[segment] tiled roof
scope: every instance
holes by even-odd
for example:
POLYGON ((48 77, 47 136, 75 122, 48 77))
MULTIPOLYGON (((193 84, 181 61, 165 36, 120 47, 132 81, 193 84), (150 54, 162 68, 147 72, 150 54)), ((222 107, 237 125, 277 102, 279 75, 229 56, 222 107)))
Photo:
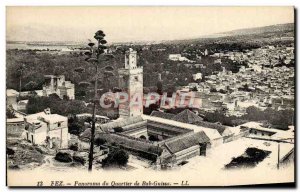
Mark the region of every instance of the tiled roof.
POLYGON ((111 133, 109 134, 96 134, 98 135, 94 138, 102 138, 106 140, 109 144, 115 143, 115 144, 123 146, 127 148, 133 149, 137 151, 144 151, 142 152, 153 154, 160 155, 162 151, 162 149, 158 146, 153 145, 153 144, 142 141, 137 140, 132 138, 126 137, 122 135, 119 135, 111 133))
POLYGON ((171 120, 178 121, 184 123, 192 124, 203 127, 217 130, 221 135, 222 135, 224 131, 226 128, 226 126, 214 123, 203 121, 203 118, 202 118, 191 111, 187 109, 183 111, 176 115, 171 114, 158 111, 153 111, 150 116, 157 117, 171 120))
POLYGON ((173 117, 172 120, 178 121, 180 122, 192 124, 196 122, 203 121, 203 119, 191 111, 187 109, 183 111, 173 117))
POLYGON ((151 116, 158 117, 166 119, 170 119, 170 120, 176 115, 169 113, 168 113, 157 111, 151 111, 153 112, 149 115, 151 116))
POLYGON ((181 128, 187 129, 194 130, 194 132, 206 131, 205 132, 205 133, 211 140, 220 138, 222 137, 219 132, 215 129, 213 129, 196 125, 185 123, 180 122, 173 120, 166 119, 158 117, 150 116, 146 115, 142 115, 142 116, 144 120, 153 121, 164 124, 175 126, 181 128))
POLYGON ((213 123, 205 121, 201 121, 197 122, 193 123, 193 124, 204 127, 212 129, 215 129, 222 135, 224 131, 226 128, 226 126, 217 124, 215 123, 213 123))
POLYGON ((202 131, 192 134, 188 134, 188 135, 183 137, 179 137, 179 138, 166 143, 165 144, 170 152, 173 154, 196 145, 198 145, 201 143, 208 143, 210 140, 206 134, 205 135, 204 131, 202 131))
POLYGON ((142 120, 144 119, 140 116, 135 116, 137 117, 130 117, 126 119, 122 119, 108 123, 104 124, 101 124, 100 127, 102 131, 107 132, 114 128, 118 127, 122 127, 136 123, 144 121, 142 120))

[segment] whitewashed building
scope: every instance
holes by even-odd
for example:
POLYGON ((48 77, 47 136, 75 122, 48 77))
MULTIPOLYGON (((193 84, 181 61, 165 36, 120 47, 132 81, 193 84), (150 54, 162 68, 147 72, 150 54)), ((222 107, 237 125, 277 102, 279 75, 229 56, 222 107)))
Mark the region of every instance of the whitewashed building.
POLYGON ((67 148, 68 146, 69 135, 68 130, 68 118, 57 114, 51 114, 49 107, 42 112, 30 115, 24 117, 24 122, 25 130, 23 134, 23 138, 28 141, 32 143, 32 144, 43 145, 47 146, 51 148, 67 148))
POLYGON ((168 59, 174 61, 182 61, 193 62, 195 62, 188 59, 189 58, 184 57, 180 54, 169 54, 169 55, 168 59))
POLYGON ((198 73, 191 75, 193 76, 193 80, 197 81, 195 80, 201 80, 202 78, 202 73, 198 73))

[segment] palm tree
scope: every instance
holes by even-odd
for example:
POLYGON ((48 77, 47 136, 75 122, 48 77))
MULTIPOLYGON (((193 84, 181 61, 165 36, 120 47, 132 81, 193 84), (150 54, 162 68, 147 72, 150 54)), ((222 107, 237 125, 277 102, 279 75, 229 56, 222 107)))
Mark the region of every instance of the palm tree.
MULTIPOLYGON (((114 68, 110 66, 102 66, 105 62, 110 60, 113 56, 114 55, 104 53, 107 48, 106 44, 108 42, 104 39, 105 35, 102 30, 100 30, 95 33, 94 37, 97 41, 97 46, 91 41, 88 43, 89 49, 90 47, 89 51, 85 52, 86 57, 87 55, 86 61, 91 64, 95 67, 95 74, 92 80, 94 83, 94 93, 93 106, 92 125, 90 143, 89 159, 89 163, 88 170, 90 171, 92 170, 93 156, 94 145, 95 129, 96 117, 95 119, 96 107, 97 100, 98 92, 97 94, 98 86, 98 80, 101 80, 103 82, 108 80, 108 78, 114 75, 112 71, 114 70, 114 68)), ((77 70, 77 72, 83 72, 83 70, 77 70)))

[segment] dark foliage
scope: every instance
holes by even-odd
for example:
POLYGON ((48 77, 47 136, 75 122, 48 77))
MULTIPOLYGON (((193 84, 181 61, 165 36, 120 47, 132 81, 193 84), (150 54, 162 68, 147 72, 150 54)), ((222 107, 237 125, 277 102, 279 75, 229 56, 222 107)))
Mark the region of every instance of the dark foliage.
POLYGON ((254 167, 260 162, 264 160, 271 152, 255 148, 247 148, 244 154, 243 155, 232 159, 232 160, 229 164, 225 165, 226 170, 227 169, 238 168, 247 168, 254 167))
POLYGON ((102 161, 102 165, 103 167, 107 167, 112 166, 112 167, 117 166, 125 166, 127 164, 129 157, 129 156, 126 151, 125 151, 121 149, 115 149, 108 154, 107 158, 106 158, 102 161))
POLYGON ((72 157, 70 153, 64 152, 58 152, 55 157, 55 160, 62 162, 69 163, 67 162, 72 162, 72 157))
POLYGON ((73 157, 73 161, 76 162, 81 163, 79 164, 84 165, 86 163, 86 159, 84 157, 75 155, 73 157))
POLYGON ((95 137, 95 145, 100 146, 106 143, 107 141, 105 139, 97 137, 96 139, 95 137))
POLYGON ((58 114, 66 116, 70 114, 78 114, 88 112, 90 111, 84 104, 82 101, 74 100, 62 100, 55 94, 53 94, 48 97, 30 97, 28 103, 27 108, 26 110, 28 114, 31 114, 43 111, 46 107, 51 109, 51 113, 58 114))
POLYGON ((293 120, 294 112, 293 110, 282 110, 278 111, 271 108, 268 108, 262 111, 256 107, 252 106, 246 109, 246 114, 240 117, 232 116, 227 116, 221 111, 209 112, 205 113, 204 118, 205 121, 214 122, 219 122, 222 124, 230 126, 235 126, 251 121, 257 121, 266 122, 272 126, 273 127, 278 129, 287 130, 289 125, 293 124, 293 120))
POLYGON ((79 119, 75 117, 77 116, 71 116, 73 117, 69 117, 68 120, 68 132, 75 135, 78 135, 84 131, 84 121, 77 120, 79 119))
POLYGON ((69 149, 74 151, 78 151, 78 144, 74 144, 70 145, 69 149))
POLYGON ((15 153, 16 152, 12 149, 8 147, 6 149, 6 154, 9 155, 14 155, 15 153))
POLYGON ((16 118, 15 114, 12 108, 8 107, 6 110, 6 117, 9 118, 16 118))

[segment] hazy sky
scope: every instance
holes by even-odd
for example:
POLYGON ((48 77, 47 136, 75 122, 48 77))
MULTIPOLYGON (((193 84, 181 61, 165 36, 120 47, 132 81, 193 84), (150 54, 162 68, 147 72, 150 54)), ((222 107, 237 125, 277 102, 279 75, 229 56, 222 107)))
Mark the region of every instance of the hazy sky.
POLYGON ((87 41, 87 39, 92 39, 94 34, 97 30, 102 29, 106 34, 106 38, 109 42, 140 41, 153 41, 179 39, 185 39, 190 38, 238 29, 255 27, 294 22, 294 11, 293 7, 7 7, 7 40, 34 41, 87 41))

